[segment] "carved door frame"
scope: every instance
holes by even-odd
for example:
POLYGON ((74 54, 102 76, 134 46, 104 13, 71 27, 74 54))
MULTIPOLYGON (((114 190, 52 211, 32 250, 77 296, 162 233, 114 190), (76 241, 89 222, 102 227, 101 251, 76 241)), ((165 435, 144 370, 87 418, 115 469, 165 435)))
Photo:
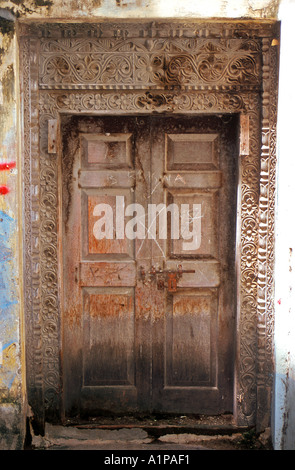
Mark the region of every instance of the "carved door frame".
POLYGON ((222 114, 235 113, 249 117, 249 151, 241 150, 237 223, 237 311, 236 362, 234 400, 234 417, 237 425, 254 426, 259 430, 269 426, 273 372, 273 298, 275 176, 276 160, 277 80, 278 47, 271 45, 280 33, 277 22, 235 21, 222 22, 185 20, 135 23, 131 21, 76 23, 18 23, 21 75, 22 156, 24 251, 24 279, 27 385, 28 401, 34 415, 35 430, 43 433, 45 420, 60 420, 62 412, 62 382, 60 286, 59 271, 60 247, 58 237, 58 210, 60 161, 58 136, 52 146, 48 147, 48 129, 50 124, 59 126, 60 115, 78 113, 95 115, 164 113, 175 114, 222 114))

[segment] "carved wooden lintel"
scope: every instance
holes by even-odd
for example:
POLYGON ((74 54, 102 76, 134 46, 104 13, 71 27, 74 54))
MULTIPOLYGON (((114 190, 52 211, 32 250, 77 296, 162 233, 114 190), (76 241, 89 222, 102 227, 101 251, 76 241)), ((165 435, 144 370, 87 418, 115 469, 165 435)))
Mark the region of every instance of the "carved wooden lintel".
POLYGON ((250 38, 277 38, 278 34, 276 26, 277 22, 268 20, 264 21, 253 20, 245 22, 238 20, 227 21, 221 20, 210 21, 197 19, 175 20, 157 20, 155 21, 143 20, 136 22, 132 19, 123 21, 117 20, 111 21, 106 19, 95 22, 79 22, 73 23, 61 22, 53 23, 39 22, 29 23, 20 21, 19 26, 19 31, 21 36, 30 36, 42 38, 70 39, 75 38, 96 38, 119 39, 127 40, 131 38, 162 38, 166 39, 181 38, 192 39, 196 38, 215 39, 250 38))

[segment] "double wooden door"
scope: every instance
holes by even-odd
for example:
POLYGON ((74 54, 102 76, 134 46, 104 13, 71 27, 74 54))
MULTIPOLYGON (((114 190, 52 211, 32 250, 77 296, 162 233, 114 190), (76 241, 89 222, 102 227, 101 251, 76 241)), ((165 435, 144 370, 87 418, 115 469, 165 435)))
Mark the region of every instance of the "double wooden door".
POLYGON ((232 411, 235 340, 235 244, 237 165, 237 124, 234 116, 199 116, 195 117, 173 116, 109 116, 103 117, 72 116, 63 119, 62 128, 63 139, 61 205, 61 226, 63 330, 63 374, 65 416, 139 412, 215 414, 232 411))

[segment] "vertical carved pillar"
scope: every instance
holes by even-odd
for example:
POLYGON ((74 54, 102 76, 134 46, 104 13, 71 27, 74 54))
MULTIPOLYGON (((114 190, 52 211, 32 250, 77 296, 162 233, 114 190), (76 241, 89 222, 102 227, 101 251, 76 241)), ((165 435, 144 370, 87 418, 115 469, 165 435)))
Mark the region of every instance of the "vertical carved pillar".
POLYGON ((270 415, 273 366, 273 347, 272 343, 273 329, 273 303, 274 287, 273 278, 274 256, 274 221, 276 148, 275 141, 276 127, 277 75, 276 48, 271 46, 271 38, 264 38, 262 42, 263 61, 262 72, 262 137, 260 183, 259 218, 258 274, 257 319, 257 332, 258 344, 257 367, 258 371, 257 380, 257 431, 261 430, 270 425, 269 419, 270 415))
POLYGON ((58 167, 57 154, 48 154, 48 120, 58 118, 58 113, 54 110, 46 110, 40 118, 40 221, 42 250, 41 265, 41 276, 42 302, 41 306, 42 316, 43 367, 44 381, 44 404, 46 417, 51 420, 58 420, 60 416, 61 381, 60 348, 60 312, 58 286, 58 262, 59 258, 58 253, 58 229, 57 225, 58 211, 58 167))
POLYGON ((43 358, 41 304, 40 261, 40 214, 39 199, 40 195, 39 172, 39 132, 38 61, 37 52, 38 40, 25 38, 21 45, 22 89, 23 127, 23 135, 25 144, 23 148, 23 161, 22 165, 24 196, 24 244, 25 248, 24 257, 24 293, 26 317, 26 336, 27 340, 26 349, 26 357, 27 389, 28 399, 34 415, 33 424, 36 434, 44 434, 43 377, 43 358))
POLYGON ((257 259, 258 225, 257 217, 259 198, 259 166, 260 144, 260 129, 259 125, 260 115, 260 105, 259 94, 246 96, 246 112, 249 117, 249 128, 250 132, 249 155, 241 156, 240 169, 240 220, 239 249, 238 258, 240 262, 237 285, 238 291, 237 354, 236 363, 236 420, 239 425, 251 426, 255 425, 256 419, 257 395, 256 397, 257 371, 256 367, 257 355, 257 259))

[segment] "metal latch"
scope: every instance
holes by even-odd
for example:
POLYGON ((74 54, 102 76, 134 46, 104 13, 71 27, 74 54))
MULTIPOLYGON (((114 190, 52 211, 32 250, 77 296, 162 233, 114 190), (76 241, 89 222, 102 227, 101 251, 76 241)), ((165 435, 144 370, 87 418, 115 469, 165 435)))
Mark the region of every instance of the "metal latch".
MULTIPOLYGON (((195 273, 195 270, 183 270, 182 265, 178 265, 177 270, 160 270, 162 269, 157 270, 154 265, 148 273, 150 277, 151 281, 156 282, 158 290, 163 290, 167 287, 168 292, 177 292, 177 285, 178 281, 184 273, 195 273)), ((141 280, 145 281, 146 275, 144 268, 140 266, 140 274, 141 280)))

